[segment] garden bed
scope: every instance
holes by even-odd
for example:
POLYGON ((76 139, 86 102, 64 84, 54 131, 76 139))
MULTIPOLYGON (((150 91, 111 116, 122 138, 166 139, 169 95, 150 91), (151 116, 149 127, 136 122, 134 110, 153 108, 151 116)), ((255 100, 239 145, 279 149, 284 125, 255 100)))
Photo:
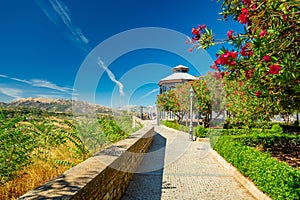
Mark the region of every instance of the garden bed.
POLYGON ((265 153, 270 153, 270 155, 280 161, 286 162, 288 165, 298 169, 300 169, 300 136, 298 135, 284 134, 267 134, 261 133, 263 134, 256 134, 244 136, 243 136, 236 138, 244 144, 248 146, 254 147, 258 150, 265 153))

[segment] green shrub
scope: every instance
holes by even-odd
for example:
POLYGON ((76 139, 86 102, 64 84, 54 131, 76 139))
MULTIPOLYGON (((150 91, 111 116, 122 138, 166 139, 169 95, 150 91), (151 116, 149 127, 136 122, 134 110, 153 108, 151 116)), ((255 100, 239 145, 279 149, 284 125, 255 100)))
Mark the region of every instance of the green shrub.
POLYGON ((196 130, 196 136, 200 138, 205 138, 207 134, 208 129, 205 128, 201 125, 197 127, 196 130))
MULTIPOLYGON (((214 146, 214 149, 229 162, 233 164, 238 170, 253 181, 260 190, 268 194, 271 198, 276 199, 285 199, 296 200, 300 199, 300 171, 289 166, 283 162, 279 162, 268 153, 262 153, 254 148, 245 145, 235 136, 221 136, 218 140, 214 146)), ((247 138, 249 136, 242 136, 240 140, 242 140, 248 144, 252 141, 255 143, 263 141, 263 143, 267 143, 267 137, 263 137, 252 135, 248 141, 247 138)), ((273 139, 275 142, 276 138, 274 135, 273 139)))
POLYGON ((180 124, 179 124, 175 121, 164 121, 163 124, 168 127, 171 128, 178 130, 180 129, 180 124))
POLYGON ((236 140, 237 140, 245 145, 254 147, 262 145, 265 148, 270 148, 291 149, 296 146, 300 146, 300 136, 296 135, 286 134, 275 134, 262 133, 258 134, 253 134, 245 136, 245 135, 236 138, 236 140))
POLYGON ((162 124, 170 128, 177 129, 175 130, 180 130, 180 124, 177 123, 177 121, 163 121, 162 124))
POLYGON ((25 132, 23 127, 21 126, 12 129, 0 129, 0 153, 1 151, 0 160, 0 184, 12 179, 16 176, 18 171, 22 170, 25 167, 32 163, 32 152, 36 146, 34 138, 29 134, 25 132))
POLYGON ((282 127, 277 123, 278 124, 273 124, 271 128, 271 132, 278 133, 282 133, 283 131, 282 127))

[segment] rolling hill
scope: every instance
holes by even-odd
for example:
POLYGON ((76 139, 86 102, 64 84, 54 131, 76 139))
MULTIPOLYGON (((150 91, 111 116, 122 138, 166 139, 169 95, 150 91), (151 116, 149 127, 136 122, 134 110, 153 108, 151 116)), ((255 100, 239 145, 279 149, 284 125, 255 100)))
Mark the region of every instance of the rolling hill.
POLYGON ((59 99, 39 98, 24 98, 20 99, 14 100, 8 103, 0 102, 0 106, 6 108, 21 108, 19 107, 32 108, 39 109, 44 111, 62 113, 70 113, 74 112, 79 113, 91 113, 93 112, 98 114, 103 113, 111 113, 111 108, 99 105, 87 103, 88 102, 79 101, 75 101, 64 99, 59 99))

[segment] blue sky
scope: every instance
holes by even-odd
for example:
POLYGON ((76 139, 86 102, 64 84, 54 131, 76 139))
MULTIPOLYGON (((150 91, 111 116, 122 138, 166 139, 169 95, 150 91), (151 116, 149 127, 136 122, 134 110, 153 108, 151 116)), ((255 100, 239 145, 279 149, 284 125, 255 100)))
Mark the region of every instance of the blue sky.
POLYGON ((193 52, 186 56, 178 56, 182 50, 187 52, 189 47, 181 37, 176 41, 176 32, 190 36, 191 28, 201 24, 205 24, 214 30, 218 38, 226 38, 226 32, 230 29, 241 31, 243 27, 236 23, 219 21, 220 3, 210 0, 173 1, 169 0, 112 0, 108 1, 100 0, 11 0, 2 2, 0 9, 1 26, 0 39, 0 101, 7 102, 17 98, 36 97, 65 98, 75 98, 107 106, 116 106, 122 97, 127 104, 146 105, 154 105, 158 89, 157 82, 171 73, 171 68, 182 63, 191 68, 190 73, 194 75, 199 75, 208 69, 218 47, 214 47, 206 52, 193 52), (168 45, 167 49, 161 48, 159 44, 152 48, 139 41, 139 35, 141 40, 154 40, 159 37, 168 45), (173 30, 175 35, 165 35, 164 29, 173 30), (146 27, 157 27, 156 32, 151 32, 152 29, 142 29, 146 27), (126 46, 129 50, 117 55, 126 46), (83 75, 83 68, 90 71, 83 75), (196 64, 191 64, 189 60, 194 60, 196 64), (212 59, 207 58, 208 54, 212 59))

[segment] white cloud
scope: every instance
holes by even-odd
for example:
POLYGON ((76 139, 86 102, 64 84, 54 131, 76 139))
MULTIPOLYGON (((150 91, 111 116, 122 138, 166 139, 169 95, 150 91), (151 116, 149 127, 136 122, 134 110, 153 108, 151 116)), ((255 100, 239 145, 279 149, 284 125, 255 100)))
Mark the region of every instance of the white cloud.
POLYGON ((12 77, 6 77, 8 78, 15 81, 22 82, 24 83, 31 84, 31 82, 26 80, 21 79, 12 77))
POLYGON ((7 96, 15 98, 21 98, 22 92, 23 94, 22 90, 16 88, 2 87, 1 85, 0 89, 0 93, 1 93, 7 96))
MULTIPOLYGON (((45 14, 49 19, 51 21, 56 25, 59 25, 59 21, 60 23, 61 21, 71 34, 73 40, 80 44, 82 49, 86 51, 87 53, 90 48, 88 45, 89 41, 87 37, 82 33, 81 29, 72 23, 71 14, 70 10, 68 8, 64 3, 59 0, 48 0, 51 6, 50 8, 44 3, 39 2, 41 1, 36 0, 37 3, 41 8, 45 14)), ((118 85, 120 94, 125 95, 124 91, 123 90, 124 87, 122 83, 116 80, 115 76, 112 72, 112 71, 108 69, 100 58, 99 57, 99 61, 97 63, 100 67, 104 69, 108 75, 111 81, 112 81, 118 85)), ((44 87, 46 86, 50 88, 57 88, 53 85, 46 83, 40 82, 39 85, 44 87)))
POLYGON ((59 86, 51 82, 46 80, 36 79, 32 79, 29 81, 30 80, 21 79, 13 77, 10 77, 6 75, 0 74, 0 77, 8 79, 19 82, 25 83, 35 87, 42 87, 51 89, 55 90, 69 94, 71 94, 73 92, 73 88, 59 86))
POLYGON ((103 69, 104 69, 108 76, 109 76, 110 80, 117 84, 119 88, 119 92, 121 96, 124 96, 125 94, 123 88, 124 90, 124 87, 122 83, 117 80, 116 80, 115 76, 109 68, 108 70, 108 68, 101 59, 102 58, 98 57, 98 61, 97 64, 103 69))
POLYGON ((51 10, 47 8, 47 6, 45 2, 47 1, 45 0, 35 0, 35 1, 42 10, 44 13, 53 24, 58 25, 59 20, 58 16, 53 13, 52 8, 51 10))
POLYGON ((30 85, 37 87, 43 87, 51 89, 56 90, 63 92, 68 93, 72 91, 72 88, 65 87, 61 87, 53 83, 46 80, 36 79, 32 79, 30 85))
POLYGON ((155 89, 154 89, 150 91, 141 97, 141 99, 143 99, 149 96, 154 93, 158 92, 160 89, 161 88, 157 88, 155 89))
MULTIPOLYGON (((82 33, 81 29, 72 23, 71 14, 70 10, 68 8, 64 3, 59 0, 49 0, 51 7, 45 5, 47 4, 43 3, 39 2, 41 1, 36 0, 37 4, 38 4, 49 19, 51 21, 55 24, 58 25, 60 20, 61 21, 71 34, 72 38, 78 43, 82 46, 80 47, 87 52, 90 49, 88 45, 89 41, 87 37, 82 33)), ((116 80, 115 76, 112 72, 112 71, 108 69, 100 58, 99 57, 98 65, 105 70, 111 80, 112 81, 118 85, 120 94, 124 96, 124 93, 123 88, 124 88, 123 84, 116 80)))
POLYGON ((58 26, 62 23, 68 30, 72 37, 72 39, 84 47, 83 49, 87 51, 89 49, 88 45, 89 41, 87 37, 82 33, 81 29, 72 23, 71 14, 70 10, 68 8, 64 3, 59 0, 48 0, 49 4, 50 2, 50 7, 45 1, 36 0, 36 2, 40 7, 51 22, 58 26))

